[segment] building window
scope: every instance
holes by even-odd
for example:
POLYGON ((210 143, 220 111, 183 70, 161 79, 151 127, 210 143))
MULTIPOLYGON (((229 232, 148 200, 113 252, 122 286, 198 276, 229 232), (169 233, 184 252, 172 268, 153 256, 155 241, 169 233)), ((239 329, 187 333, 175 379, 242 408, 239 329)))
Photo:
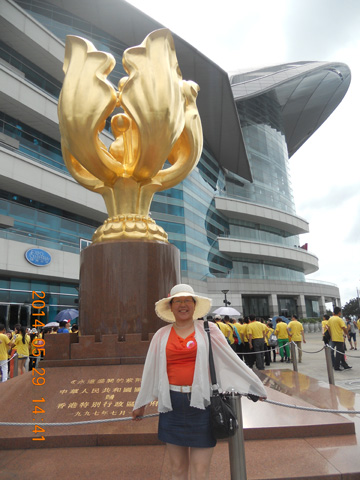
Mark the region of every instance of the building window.
POLYGON ((100 224, 100 223, 42 203, 31 199, 0 190, 0 214, 14 218, 14 226, 6 229, 0 229, 0 237, 64 251, 75 253, 79 253, 79 240, 82 238, 90 240, 95 230, 100 224))
POLYGON ((269 311, 269 305, 267 297, 255 296, 249 296, 243 295, 242 299, 243 303, 243 316, 247 316, 253 313, 257 317, 262 318, 266 320, 268 319, 270 314, 269 311))
POLYGON ((306 310, 306 314, 308 318, 316 318, 320 317, 320 305, 318 300, 317 299, 305 298, 306 310))
POLYGON ((6 135, 19 141, 19 151, 34 160, 40 163, 44 163, 61 172, 70 175, 64 163, 62 156, 60 143, 44 134, 0 111, 0 131, 6 135))
POLYGON ((292 314, 297 314, 297 304, 296 299, 289 297, 291 298, 282 297, 278 297, 278 314, 287 318, 291 318, 292 314))

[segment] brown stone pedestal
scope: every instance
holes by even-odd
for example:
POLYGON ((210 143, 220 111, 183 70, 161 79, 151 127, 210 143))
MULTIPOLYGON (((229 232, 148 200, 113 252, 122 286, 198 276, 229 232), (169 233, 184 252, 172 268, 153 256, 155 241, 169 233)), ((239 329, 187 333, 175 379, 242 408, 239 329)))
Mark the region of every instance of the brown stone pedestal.
POLYGON ((143 340, 148 340, 148 334, 152 333, 165 324, 155 315, 154 306, 156 301, 168 295, 169 291, 175 284, 180 283, 180 254, 178 249, 170 244, 150 242, 126 242, 107 242, 91 245, 81 252, 79 304, 79 316, 81 335, 95 335, 95 340, 100 341, 102 335, 116 334, 121 341, 126 334, 140 333, 143 340))

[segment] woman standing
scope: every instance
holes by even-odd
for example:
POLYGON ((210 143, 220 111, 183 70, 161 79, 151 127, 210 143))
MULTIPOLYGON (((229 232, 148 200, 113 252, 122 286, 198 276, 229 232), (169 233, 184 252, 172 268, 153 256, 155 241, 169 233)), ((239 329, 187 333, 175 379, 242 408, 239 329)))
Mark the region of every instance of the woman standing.
MULTIPOLYGON (((188 480, 189 471, 191 480, 204 480, 208 478, 211 457, 217 440, 211 435, 209 409, 211 388, 209 373, 208 340, 202 321, 196 319, 206 316, 211 307, 211 299, 196 295, 191 286, 180 284, 172 288, 169 297, 159 300, 155 306, 156 313, 162 319, 171 324, 158 330, 151 341, 145 362, 140 392, 136 400, 133 413, 133 420, 140 420, 143 415, 147 404, 158 398, 159 422, 158 438, 167 444, 170 460, 173 480, 188 480)), ((218 383, 223 391, 233 388, 243 395, 252 394, 262 399, 266 398, 266 392, 258 377, 242 362, 228 344, 222 333, 214 324, 210 323, 210 328, 213 353, 218 383)))
POLYGON ((18 375, 21 375, 22 373, 26 373, 25 365, 26 361, 29 357, 30 336, 26 333, 26 328, 18 324, 14 326, 15 332, 15 339, 12 343, 16 346, 15 347, 18 357, 18 375))

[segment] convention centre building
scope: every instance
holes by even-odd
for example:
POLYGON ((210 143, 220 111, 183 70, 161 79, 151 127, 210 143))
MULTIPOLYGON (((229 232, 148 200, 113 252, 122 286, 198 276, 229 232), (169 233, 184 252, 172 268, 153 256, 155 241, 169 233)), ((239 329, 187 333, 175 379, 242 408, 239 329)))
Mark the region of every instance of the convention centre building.
MULTIPOLYGON (((289 159, 321 125, 341 102, 349 86, 351 74, 346 64, 334 62, 300 61, 229 74, 182 39, 174 35, 176 51, 183 78, 195 81, 200 87, 197 103, 203 127, 204 145, 199 165, 180 185, 155 195, 151 208, 151 216, 168 233, 170 242, 180 250, 182 282, 191 284, 197 292, 213 297, 214 309, 223 305, 224 295, 242 315, 254 314, 264 317, 297 313, 300 318, 324 315, 326 303, 341 304, 338 286, 324 282, 307 280, 305 276, 318 270, 318 257, 302 244, 301 235, 310 231, 308 222, 296 214, 289 170, 289 159)), ((90 243, 94 230, 108 217, 102 197, 81 187, 69 174, 62 159, 57 104, 64 77, 63 66, 66 35, 77 35, 90 40, 98 50, 113 53, 117 63, 108 80, 115 86, 126 75, 121 60, 124 50, 141 43, 149 33, 164 26, 122 0, 2 0, 0 27, 1 56, 0 67, 0 312, 9 328, 18 322, 29 325, 33 291, 45 291, 47 320, 51 321, 59 310, 77 306, 78 296, 80 251, 90 243)), ((102 142, 108 146, 114 139, 107 125, 101 134, 102 142)))

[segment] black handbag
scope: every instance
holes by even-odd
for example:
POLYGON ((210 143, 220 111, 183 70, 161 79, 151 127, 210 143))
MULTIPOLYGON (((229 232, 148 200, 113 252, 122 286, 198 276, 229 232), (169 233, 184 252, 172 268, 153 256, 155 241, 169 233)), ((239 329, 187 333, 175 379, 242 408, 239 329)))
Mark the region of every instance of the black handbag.
POLYGON ((229 396, 224 393, 220 393, 217 385, 215 368, 212 351, 210 331, 207 319, 204 323, 204 328, 207 333, 209 341, 209 362, 212 387, 212 391, 210 399, 210 423, 213 436, 218 439, 222 439, 230 437, 234 435, 238 427, 238 422, 235 414, 230 404, 229 396))

